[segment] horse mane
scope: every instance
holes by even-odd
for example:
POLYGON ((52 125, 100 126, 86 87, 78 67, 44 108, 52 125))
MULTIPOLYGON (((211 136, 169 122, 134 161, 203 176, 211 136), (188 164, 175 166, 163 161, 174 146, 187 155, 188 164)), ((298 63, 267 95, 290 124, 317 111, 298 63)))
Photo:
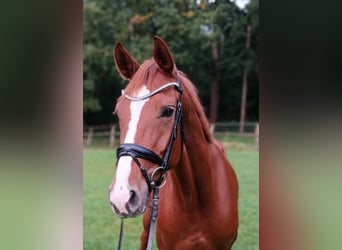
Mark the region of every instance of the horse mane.
MULTIPOLYGON (((161 87, 156 84, 161 82, 165 82, 165 74, 159 68, 155 61, 152 58, 151 60, 147 60, 142 64, 140 66, 138 70, 133 77, 130 82, 125 89, 125 93, 129 95, 133 95, 144 85, 151 90, 161 87)), ((213 141, 213 137, 210 131, 209 124, 198 95, 198 91, 194 84, 190 81, 184 73, 175 68, 174 73, 180 80, 182 84, 182 88, 185 90, 183 95, 187 95, 194 107, 196 115, 201 124, 202 130, 205 140, 209 143, 213 141)))
POLYGON ((211 132, 210 131, 209 123, 204 111, 199 97, 197 88, 195 86, 187 77, 183 72, 179 71, 178 72, 178 77, 180 78, 182 85, 183 89, 185 89, 184 93, 187 93, 192 101, 192 103, 194 106, 196 113, 197 116, 201 124, 203 134, 207 142, 210 143, 213 141, 213 137, 211 132))

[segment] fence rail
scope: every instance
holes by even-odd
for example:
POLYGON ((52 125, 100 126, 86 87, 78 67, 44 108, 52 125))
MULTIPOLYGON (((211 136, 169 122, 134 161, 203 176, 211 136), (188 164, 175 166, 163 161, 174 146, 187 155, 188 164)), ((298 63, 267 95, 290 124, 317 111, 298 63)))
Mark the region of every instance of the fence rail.
POLYGON ((115 128, 118 127, 114 124, 109 124, 107 125, 97 125, 84 127, 83 134, 83 139, 85 143, 85 145, 89 146, 95 144, 106 144, 112 147, 116 146, 116 141, 118 141, 119 135, 119 131, 115 128))
MULTIPOLYGON (((219 123, 211 124, 210 129, 214 136, 219 140, 226 144, 232 145, 232 143, 239 144, 244 144, 251 147, 258 149, 259 145, 259 123, 251 122, 246 122, 244 128, 244 132, 242 133, 239 132, 239 123, 235 122, 231 122, 229 123, 219 123)), ((114 147, 118 146, 119 141, 120 133, 118 125, 114 124, 108 124, 104 125, 85 126, 83 132, 83 138, 85 146, 98 145, 106 145, 110 147, 114 147)))

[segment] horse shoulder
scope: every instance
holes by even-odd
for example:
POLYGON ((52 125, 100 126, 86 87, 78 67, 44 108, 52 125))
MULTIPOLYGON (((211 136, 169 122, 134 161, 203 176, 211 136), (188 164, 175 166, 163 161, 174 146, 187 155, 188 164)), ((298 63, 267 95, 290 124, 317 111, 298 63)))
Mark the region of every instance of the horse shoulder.
POLYGON ((215 139, 213 139, 213 143, 219 150, 221 152, 224 154, 226 153, 225 148, 221 142, 215 139))

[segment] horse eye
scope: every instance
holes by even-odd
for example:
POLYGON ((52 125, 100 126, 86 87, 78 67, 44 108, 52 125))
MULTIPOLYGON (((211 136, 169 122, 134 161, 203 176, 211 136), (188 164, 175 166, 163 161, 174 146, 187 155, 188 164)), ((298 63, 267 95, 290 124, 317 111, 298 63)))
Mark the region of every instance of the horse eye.
POLYGON ((171 117, 173 114, 174 110, 172 108, 168 107, 164 108, 163 108, 161 112, 161 115, 159 116, 164 117, 171 117))

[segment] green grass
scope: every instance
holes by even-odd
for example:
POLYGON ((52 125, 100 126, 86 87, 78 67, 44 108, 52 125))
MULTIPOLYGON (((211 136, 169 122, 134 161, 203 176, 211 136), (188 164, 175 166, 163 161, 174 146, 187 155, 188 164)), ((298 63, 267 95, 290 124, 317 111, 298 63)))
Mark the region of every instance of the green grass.
MULTIPOLYGON (((116 249, 117 245, 120 225, 120 220, 113 213, 108 202, 108 188, 114 174, 115 158, 115 150, 104 148, 85 148, 83 157, 84 161, 83 192, 83 241, 84 245, 83 249, 94 250, 116 249)), ((240 225, 238 238, 233 247, 234 250, 251 250, 258 249, 259 222, 259 179, 258 170, 259 154, 255 151, 240 151, 232 149, 228 151, 228 158, 236 171, 239 183, 239 213, 240 225)), ((137 218, 125 220, 123 250, 139 249, 140 239, 140 235, 142 231, 142 216, 137 218)))

